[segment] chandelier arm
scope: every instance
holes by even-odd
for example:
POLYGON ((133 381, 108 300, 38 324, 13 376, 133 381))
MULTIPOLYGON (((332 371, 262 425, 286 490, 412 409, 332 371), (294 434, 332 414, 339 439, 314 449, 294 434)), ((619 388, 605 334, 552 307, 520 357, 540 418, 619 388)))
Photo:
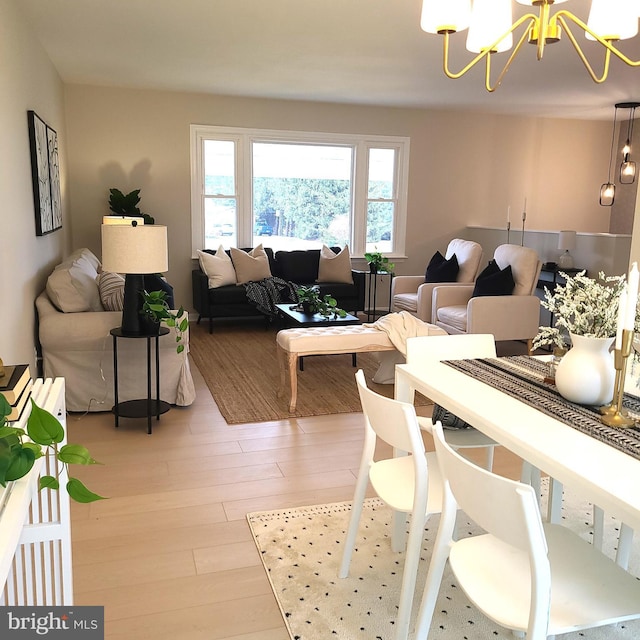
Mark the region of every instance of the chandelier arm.
MULTIPOLYGON (((449 68, 449 44, 450 32, 446 31, 442 34, 444 36, 443 47, 443 69, 446 76, 452 79, 457 79, 461 77, 465 74, 479 62, 487 57, 487 64, 492 49, 496 47, 503 39, 513 32, 525 22, 530 22, 521 40, 529 33, 530 28, 534 26, 538 20, 537 15, 528 13, 524 15, 513 24, 510 29, 503 34, 494 42, 476 56, 461 70, 457 72, 452 72, 449 68)), ((520 45, 512 54, 507 64, 511 64, 510 63, 520 45)), ((500 77, 504 76, 503 72, 500 77)))
POLYGON ((599 84, 603 83, 608 77, 610 58, 612 50, 615 54, 615 48, 611 47, 607 41, 598 37, 598 41, 606 45, 605 57, 604 59, 602 75, 598 76, 592 67, 585 55, 567 23, 562 16, 555 15, 563 26, 568 37, 582 62, 593 81, 599 84))
POLYGON ((524 32, 501 71, 493 85, 491 85, 491 56, 487 56, 485 79, 485 87, 488 92, 494 92, 501 83, 505 75, 509 69, 512 62, 516 57, 528 36, 529 29, 524 31, 524 32))
POLYGON ((563 25, 576 49, 580 54, 581 50, 569 28, 565 18, 569 19, 581 29, 588 33, 598 42, 617 57, 625 63, 630 66, 636 67, 640 66, 640 60, 634 61, 628 57, 611 43, 611 41, 603 38, 593 31, 579 18, 567 10, 559 10, 552 19, 559 20, 563 25))

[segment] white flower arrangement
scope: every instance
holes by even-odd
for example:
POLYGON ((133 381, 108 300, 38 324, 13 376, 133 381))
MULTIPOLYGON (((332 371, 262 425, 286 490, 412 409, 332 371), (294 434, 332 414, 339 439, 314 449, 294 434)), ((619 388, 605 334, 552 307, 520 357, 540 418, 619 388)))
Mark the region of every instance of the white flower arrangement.
POLYGON ((601 271, 597 280, 586 276, 583 270, 572 277, 560 271, 561 276, 566 279, 566 284, 556 286, 552 292, 545 286, 545 297, 540 304, 553 314, 555 322, 554 327, 541 327, 533 342, 534 349, 549 344, 561 348, 567 348, 567 333, 589 337, 600 338, 615 337, 617 328, 618 305, 621 293, 625 285, 625 276, 607 276, 601 271))

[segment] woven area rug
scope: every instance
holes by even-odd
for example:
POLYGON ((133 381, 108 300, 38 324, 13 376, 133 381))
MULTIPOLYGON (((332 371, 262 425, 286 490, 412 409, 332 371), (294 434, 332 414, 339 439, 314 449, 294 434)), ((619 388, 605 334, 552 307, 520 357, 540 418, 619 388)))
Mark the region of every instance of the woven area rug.
MULTIPOLYGON (((350 355, 316 356, 304 358, 304 372, 298 372, 298 394, 296 411, 293 415, 288 412, 288 393, 282 398, 276 397, 280 382, 276 350, 276 329, 266 329, 260 324, 214 327, 214 333, 209 334, 206 323, 190 327, 190 355, 201 373, 227 423, 234 424, 280 420, 295 417, 360 412, 361 408, 350 355)), ((377 385, 370 382, 379 364, 372 353, 357 354, 357 367, 363 369, 372 389, 389 397, 393 395, 393 385, 377 385)), ((423 397, 417 396, 416 405, 431 404, 423 397)))
MULTIPOLYGON (((350 512, 350 502, 248 514, 247 518, 289 633, 294 640, 326 640, 333 639, 392 640, 403 565, 403 555, 390 552, 390 509, 376 498, 366 501, 348 579, 338 579, 337 573, 350 512)), ((429 639, 456 640, 514 639, 511 632, 498 627, 475 609, 458 587, 447 568, 441 587, 429 639)), ((562 640, 616 640, 640 638, 640 620, 627 623, 563 635, 562 640)), ((563 512, 564 523, 586 539, 590 539, 591 504, 570 497, 565 493, 563 512)), ((427 524, 423 554, 421 560, 413 616, 415 621, 440 516, 433 516, 427 524)), ((613 557, 618 524, 609 517, 606 522, 605 552, 613 557)), ((478 533, 478 528, 463 517, 458 520, 459 537, 478 533)), ((640 566, 639 545, 635 539, 629 570, 638 577, 640 566)))

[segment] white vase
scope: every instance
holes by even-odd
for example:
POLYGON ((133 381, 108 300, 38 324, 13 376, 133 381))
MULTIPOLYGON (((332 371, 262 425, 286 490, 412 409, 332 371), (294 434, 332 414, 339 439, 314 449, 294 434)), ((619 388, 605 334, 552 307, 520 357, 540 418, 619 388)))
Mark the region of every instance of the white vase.
POLYGON ((610 351, 614 338, 592 338, 571 334, 572 347, 562 359, 558 365, 555 382, 559 393, 566 399, 577 404, 588 405, 603 405, 612 402, 615 374, 613 355, 610 351))

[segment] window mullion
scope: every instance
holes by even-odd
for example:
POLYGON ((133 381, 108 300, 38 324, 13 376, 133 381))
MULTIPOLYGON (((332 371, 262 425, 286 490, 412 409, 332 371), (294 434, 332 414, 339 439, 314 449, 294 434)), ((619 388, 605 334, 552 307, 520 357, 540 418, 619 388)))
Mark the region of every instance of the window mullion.
POLYGON ((354 204, 352 238, 352 254, 356 256, 363 256, 365 252, 366 240, 367 189, 368 157, 368 146, 362 140, 354 146, 354 204))

